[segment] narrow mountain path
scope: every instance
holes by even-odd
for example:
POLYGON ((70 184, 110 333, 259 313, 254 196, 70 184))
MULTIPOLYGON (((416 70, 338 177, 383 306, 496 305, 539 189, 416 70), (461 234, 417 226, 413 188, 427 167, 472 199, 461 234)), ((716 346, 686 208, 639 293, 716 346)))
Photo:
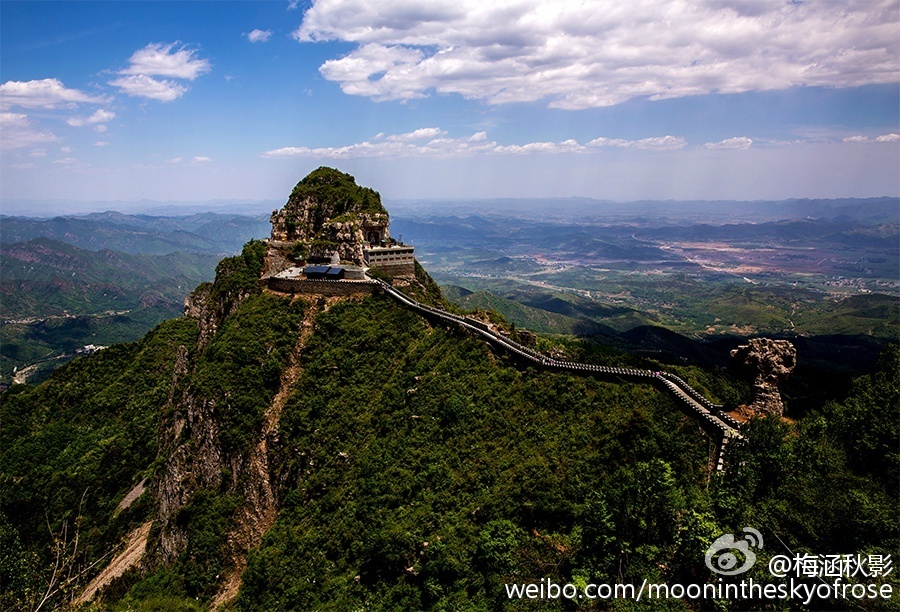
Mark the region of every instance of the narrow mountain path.
MULTIPOLYGON (((230 566, 211 605, 211 609, 218 609, 230 602, 237 596, 249 551, 259 546, 262 538, 277 518, 277 496, 272 482, 268 458, 269 445, 276 441, 281 414, 293 386, 301 374, 300 357, 312 334, 315 309, 311 306, 306 314, 291 354, 289 363, 282 373, 278 391, 264 414, 260 437, 250 451, 243 476, 241 489, 244 499, 235 516, 235 524, 227 537, 228 562, 230 566)), ((331 305, 326 301, 326 308, 331 305)))
POLYGON ((484 323, 473 318, 460 316, 422 304, 383 281, 377 280, 387 294, 404 306, 418 312, 426 317, 459 326, 487 340, 491 345, 512 355, 518 360, 538 367, 586 375, 607 375, 655 384, 670 395, 687 413, 695 418, 703 429, 716 443, 716 453, 712 462, 716 472, 724 472, 726 468, 725 456, 727 448, 734 440, 743 440, 739 431, 740 423, 726 412, 722 406, 711 402, 682 379, 668 372, 629 368, 602 366, 552 359, 493 331, 484 323))

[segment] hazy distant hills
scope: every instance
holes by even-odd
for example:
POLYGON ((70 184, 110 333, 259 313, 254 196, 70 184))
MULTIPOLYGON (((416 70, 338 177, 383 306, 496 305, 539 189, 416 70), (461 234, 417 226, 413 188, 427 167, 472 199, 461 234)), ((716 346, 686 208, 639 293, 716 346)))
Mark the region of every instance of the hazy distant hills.
POLYGON ((102 345, 135 340, 161 322, 181 314, 185 297, 200 283, 212 279, 220 257, 238 252, 248 240, 269 235, 268 215, 225 214, 206 212, 183 216, 156 216, 104 212, 74 216, 60 216, 48 219, 0 216, 0 382, 9 383, 14 368, 29 368, 29 381, 36 381, 66 361, 85 345, 102 345))
POLYGON ((2 317, 7 320, 13 318, 58 316, 66 313, 87 314, 110 310, 132 309, 160 304, 181 303, 186 295, 199 283, 212 278, 219 256, 207 253, 184 252, 161 255, 137 255, 109 250, 91 251, 46 238, 37 238, 26 242, 0 245, 3 266, 0 275, 0 291, 2 295, 2 317))
POLYGON ((13 369, 39 364, 32 381, 62 363, 85 345, 105 345, 137 339, 158 323, 181 314, 184 298, 200 283, 213 277, 219 255, 211 253, 179 252, 162 255, 139 255, 109 250, 92 251, 42 237, 23 242, 0 245, 0 378, 8 383, 13 369))
POLYGON ((582 256, 640 261, 670 260, 671 254, 660 250, 654 242, 701 241, 767 240, 780 243, 823 241, 829 243, 880 248, 896 248, 900 242, 900 211, 896 211, 892 220, 869 224, 852 220, 795 219, 774 221, 729 223, 666 224, 657 219, 612 225, 562 219, 543 221, 518 217, 447 217, 401 218, 392 223, 392 234, 402 233, 404 240, 426 243, 430 246, 460 245, 532 252, 549 249, 559 252, 571 251, 582 256))
POLYGON ((628 220, 674 223, 731 223, 743 221, 756 222, 795 219, 851 220, 870 224, 896 221, 900 207, 900 198, 892 197, 822 199, 795 199, 775 201, 685 201, 663 200, 620 202, 573 197, 574 198, 536 199, 518 198, 469 200, 462 201, 444 200, 388 202, 390 210, 399 216, 408 217, 443 215, 490 215, 545 219, 578 219, 594 222, 620 222, 628 220))
POLYGON ((269 235, 268 215, 252 216, 233 214, 204 213, 181 217, 165 217, 141 215, 129 215, 116 212, 105 212, 79 216, 63 216, 46 219, 0 216, 0 243, 15 243, 43 237, 71 244, 82 249, 95 250, 108 249, 135 254, 165 254, 182 251, 214 253, 219 255, 237 252, 245 242, 252 238, 263 238, 269 235))

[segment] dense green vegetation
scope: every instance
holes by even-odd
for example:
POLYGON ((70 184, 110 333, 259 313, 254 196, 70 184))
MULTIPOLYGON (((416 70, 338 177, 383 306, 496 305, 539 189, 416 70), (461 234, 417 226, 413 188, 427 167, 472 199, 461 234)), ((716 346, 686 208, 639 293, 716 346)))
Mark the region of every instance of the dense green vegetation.
POLYGON ((219 425, 222 432, 222 444, 226 452, 241 452, 246 450, 258 429, 262 415, 278 388, 280 374, 288 362, 298 328, 306 310, 306 303, 262 294, 245 299, 232 316, 228 317, 213 340, 198 357, 196 368, 190 380, 190 390, 195 396, 215 403, 218 408, 219 425))
MULTIPOLYGON (((706 445, 680 413, 650 388, 516 370, 493 359, 480 344, 456 339, 384 304, 338 306, 318 319, 316 336, 304 356, 304 374, 286 408, 282 428, 284 470, 291 476, 280 518, 250 562, 238 608, 243 609, 355 607, 435 609, 507 607, 502 584, 550 579, 565 582, 712 579, 702 560, 706 549, 716 536, 750 524, 777 535, 793 548, 817 553, 831 550, 892 553, 898 549, 896 454, 884 450, 896 436, 899 370, 894 347, 887 350, 882 372, 858 383, 845 405, 833 402, 810 420, 791 426, 770 419, 748 428, 749 445, 735 456, 736 471, 707 488, 703 476, 706 445), (849 459, 855 435, 879 450, 863 465, 849 459), (878 417, 879 427, 857 420, 848 428, 846 412, 861 417, 885 402, 892 408, 878 417), (840 525, 851 520, 855 526, 841 536, 840 525), (834 433, 820 424, 834 421, 834 433), (873 470, 888 475, 871 479, 873 470)), ((746 392, 746 383, 686 367, 677 371, 714 399, 737 402, 746 392)), ((576 343, 570 350, 578 358, 601 363, 616 356, 596 348, 581 354, 576 343)))
MULTIPOLYGON (((738 467, 716 484, 713 499, 717 515, 729 526, 750 525, 765 526, 764 532, 769 538, 764 559, 775 554, 787 554, 787 548, 798 554, 883 554, 897 558, 900 553, 900 454, 898 450, 898 424, 900 420, 900 347, 891 343, 881 352, 877 372, 855 380, 850 393, 843 401, 831 401, 796 423, 789 424, 775 418, 758 419, 743 428, 750 444, 736 450, 733 460, 738 467)), ((893 574, 868 581, 893 584, 893 599, 888 602, 869 602, 861 609, 896 609, 900 602, 897 577, 893 574)), ((758 564, 751 575, 758 580, 769 578, 758 564)), ((833 602, 827 609, 848 609, 848 602, 833 602)))
POLYGON ((676 491, 700 489, 707 448, 703 436, 652 387, 519 370, 494 358, 484 344, 427 327, 421 319, 383 299, 336 306, 316 319, 316 331, 303 356, 303 373, 283 413, 280 436, 285 452, 276 454, 288 479, 283 511, 259 552, 252 556, 238 607, 254 609, 343 608, 367 605, 413 609, 439 607, 481 607, 500 602, 503 577, 534 575, 542 569, 557 577, 577 566, 580 533, 588 516, 582 508, 586 498, 623 477, 617 471, 630 465, 646 471, 665 470, 672 476, 660 486, 676 491))
POLYGON ((353 176, 328 167, 321 167, 309 174, 294 187, 288 201, 286 208, 299 204, 310 197, 318 204, 313 210, 314 216, 312 227, 318 232, 326 218, 340 220, 340 216, 354 213, 387 214, 377 190, 357 185, 353 176))
POLYGON ((117 345, 87 358, 78 359, 57 370, 49 380, 40 386, 17 386, 3 394, 0 416, 0 535, 5 544, 0 579, 3 586, 0 607, 8 610, 34 604, 47 586, 54 560, 51 542, 60 540, 65 527, 67 554, 73 553, 71 538, 80 532, 80 546, 72 562, 79 566, 104 556, 130 528, 147 519, 149 507, 145 499, 118 515, 114 510, 121 499, 139 480, 152 474, 157 454, 157 420, 170 392, 173 364, 178 345, 192 346, 196 341, 196 322, 177 318, 161 325, 137 343, 117 345))

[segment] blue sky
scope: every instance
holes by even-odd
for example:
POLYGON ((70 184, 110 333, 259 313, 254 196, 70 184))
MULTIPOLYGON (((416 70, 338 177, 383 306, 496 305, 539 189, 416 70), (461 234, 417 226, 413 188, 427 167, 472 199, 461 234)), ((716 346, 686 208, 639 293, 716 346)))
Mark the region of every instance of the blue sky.
POLYGON ((586 197, 605 199, 764 199, 900 195, 900 12, 897 1, 813 2, 770 0, 637 0, 633 2, 506 0, 502 1, 320 0, 313 2, 4 2, 0 3, 0 192, 2 200, 135 200, 284 199, 298 180, 320 165, 336 166, 387 198, 586 197))

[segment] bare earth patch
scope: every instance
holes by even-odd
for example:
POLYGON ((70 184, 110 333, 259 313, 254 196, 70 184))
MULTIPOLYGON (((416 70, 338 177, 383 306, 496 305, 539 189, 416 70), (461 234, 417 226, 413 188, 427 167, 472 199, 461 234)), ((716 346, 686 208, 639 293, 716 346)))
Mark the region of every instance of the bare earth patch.
POLYGON ((114 579, 122 575, 129 569, 137 564, 144 555, 151 527, 153 521, 148 521, 127 535, 125 539, 125 547, 109 564, 99 575, 95 577, 82 593, 73 603, 73 608, 91 600, 99 590, 107 585, 114 579))
POLYGON ((126 495, 119 503, 114 513, 114 516, 131 506, 145 491, 146 479, 143 479, 130 491, 126 495))

